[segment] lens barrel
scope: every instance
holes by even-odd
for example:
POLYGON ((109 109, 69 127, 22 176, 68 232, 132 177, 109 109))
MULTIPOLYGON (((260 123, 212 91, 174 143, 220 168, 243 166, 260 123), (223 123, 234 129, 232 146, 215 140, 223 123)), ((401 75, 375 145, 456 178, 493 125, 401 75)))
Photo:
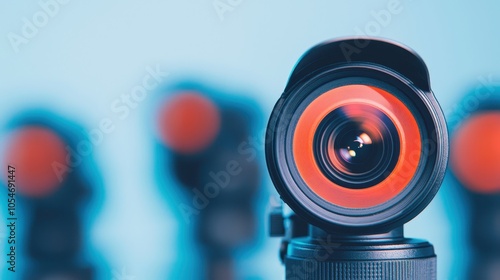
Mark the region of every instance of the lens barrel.
POLYGON ((412 219, 428 205, 437 192, 443 179, 448 157, 448 139, 445 121, 440 108, 430 88, 427 68, 421 58, 411 50, 396 43, 375 39, 344 39, 323 43, 309 50, 298 62, 281 97, 274 108, 268 125, 266 137, 266 158, 270 175, 277 190, 286 204, 296 213, 312 224, 328 231, 345 232, 356 234, 372 234, 387 232, 400 226, 412 219))

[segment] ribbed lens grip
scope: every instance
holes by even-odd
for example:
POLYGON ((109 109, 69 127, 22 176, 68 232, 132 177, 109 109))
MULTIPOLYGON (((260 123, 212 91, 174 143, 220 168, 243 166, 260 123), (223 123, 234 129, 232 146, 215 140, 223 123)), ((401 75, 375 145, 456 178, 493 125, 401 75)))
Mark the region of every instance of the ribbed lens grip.
POLYGON ((313 261, 309 259, 299 259, 287 257, 285 262, 286 270, 286 280, 310 279, 315 280, 379 280, 395 279, 428 280, 436 280, 436 256, 426 258, 391 260, 369 261, 329 261, 323 262, 313 261))

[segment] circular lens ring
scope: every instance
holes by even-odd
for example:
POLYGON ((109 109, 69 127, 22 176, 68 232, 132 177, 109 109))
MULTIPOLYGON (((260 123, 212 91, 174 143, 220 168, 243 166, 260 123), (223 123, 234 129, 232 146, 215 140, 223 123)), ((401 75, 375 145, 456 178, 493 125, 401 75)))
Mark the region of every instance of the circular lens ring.
POLYGON ((350 104, 331 111, 321 122, 316 132, 314 143, 315 158, 324 175, 337 184, 349 188, 357 189, 370 187, 381 182, 392 172, 399 158, 400 146, 400 141, 397 129, 388 116, 378 109, 370 105, 362 104, 350 104), (369 162, 361 165, 361 163, 348 162, 341 153, 333 148, 339 146, 339 142, 344 143, 346 138, 350 140, 355 137, 363 140, 359 135, 364 135, 368 142, 361 145, 378 145, 370 147, 369 162))
POLYGON ((347 208, 368 208, 382 204, 397 196, 408 184, 415 174, 420 160, 421 152, 421 137, 417 122, 407 106, 392 94, 376 87, 357 84, 352 84, 334 88, 324 93, 310 103, 302 113, 297 122, 293 136, 293 155, 297 170, 307 186, 317 195, 332 204, 347 208), (390 175, 383 181, 369 188, 353 189, 343 187, 333 182, 323 174, 314 157, 314 135, 321 121, 332 111, 343 106, 356 103, 369 105, 377 108, 386 114, 396 126, 400 139, 412 139, 401 143, 398 162, 390 175))

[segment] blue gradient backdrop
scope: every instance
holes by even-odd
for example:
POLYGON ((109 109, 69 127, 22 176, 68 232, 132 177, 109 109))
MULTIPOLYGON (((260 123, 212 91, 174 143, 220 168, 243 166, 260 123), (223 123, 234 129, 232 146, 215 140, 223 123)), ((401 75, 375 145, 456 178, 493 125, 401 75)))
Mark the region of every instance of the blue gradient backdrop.
MULTIPOLYGON (((42 107, 79 122, 89 130, 98 128, 102 118, 111 118, 116 126, 93 151, 103 180, 106 200, 90 227, 90 238, 109 266, 108 272, 125 270, 138 279, 161 279, 173 269, 176 248, 188 240, 178 240, 179 218, 161 196, 154 177, 154 143, 152 102, 157 91, 153 90, 122 119, 112 108, 114 102, 121 102, 121 95, 130 93, 134 86, 140 85, 149 68, 158 68, 170 74, 159 83, 167 85, 192 76, 224 91, 247 92, 262 106, 266 119, 283 89, 289 74, 300 55, 314 44, 334 37, 367 34, 393 39, 409 46, 418 52, 428 65, 433 89, 445 112, 449 113, 468 88, 485 78, 494 79, 500 75, 500 3, 496 1, 434 1, 430 0, 342 1, 213 1, 209 0, 171 1, 148 0, 142 1, 67 1, 54 8, 46 21, 42 18, 37 19, 42 26, 22 42, 12 43, 13 33, 21 36, 26 17, 30 22, 43 9, 39 1, 18 1, 0 0, 0 126, 4 126, 17 111, 32 107, 42 107), (232 8, 218 13, 213 5, 221 2, 232 8), (381 18, 381 11, 393 7, 389 17, 381 18)), ((452 266, 454 254, 461 254, 460 243, 452 244, 450 220, 460 220, 460 205, 444 203, 443 196, 452 185, 445 184, 441 193, 424 212, 406 226, 406 235, 428 239, 434 244, 438 257, 439 279, 454 279, 463 273, 458 265, 452 266)), ((244 269, 252 279, 279 279, 283 277, 283 269, 278 259, 279 240, 265 238, 266 228, 260 228, 261 241, 257 251, 244 257, 244 269)), ((265 186, 269 192, 275 192, 266 173, 265 186)), ((266 198, 261 198, 262 208, 264 214, 266 198)), ((2 260, 0 270, 6 271, 2 260)), ((5 216, 5 206, 0 211, 5 216)))

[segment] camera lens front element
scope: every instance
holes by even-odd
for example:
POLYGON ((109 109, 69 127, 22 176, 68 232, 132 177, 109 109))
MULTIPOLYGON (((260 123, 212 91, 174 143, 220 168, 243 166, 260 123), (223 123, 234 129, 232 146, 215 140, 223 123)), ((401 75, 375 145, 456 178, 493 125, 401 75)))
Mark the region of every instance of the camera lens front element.
POLYGON ((399 158, 400 150, 400 141, 397 129, 389 117, 380 110, 370 105, 355 103, 336 108, 322 120, 315 135, 314 144, 315 160, 325 176, 338 185, 354 189, 367 188, 382 182, 393 170, 399 158))
POLYGON ((400 193, 412 178, 418 167, 421 148, 421 136, 416 119, 405 104, 394 95, 382 89, 372 86, 356 84, 333 88, 314 99, 303 111, 298 121, 294 134, 293 146, 295 163, 298 171, 305 182, 318 196, 335 205, 350 208, 363 208, 375 206, 386 202, 400 193))

